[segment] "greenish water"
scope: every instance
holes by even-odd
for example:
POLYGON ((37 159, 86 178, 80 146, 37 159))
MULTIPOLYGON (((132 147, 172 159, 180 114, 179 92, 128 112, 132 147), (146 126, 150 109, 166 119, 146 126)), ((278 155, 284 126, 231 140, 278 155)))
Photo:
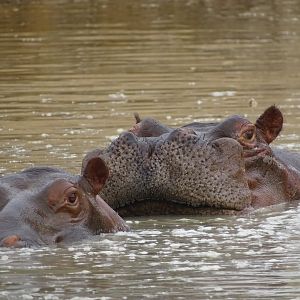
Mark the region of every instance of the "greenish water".
MULTIPOLYGON (((276 143, 280 146, 300 151, 300 85, 300 3, 294 0, 286 1, 180 1, 86 0, 68 1, 64 0, 42 1, 1 1, 0 7, 0 173, 4 175, 34 165, 58 166, 76 174, 80 171, 81 161, 86 152, 97 147, 103 147, 121 132, 134 124, 133 112, 139 112, 141 116, 152 116, 169 125, 184 124, 195 120, 202 121, 219 120, 232 114, 243 114, 253 121, 268 105, 277 104, 285 115, 284 131, 276 143)), ((142 219, 130 219, 131 233, 98 236, 93 240, 62 248, 49 248, 17 250, 0 249, 0 299, 107 299, 298 299, 300 286, 299 209, 296 203, 261 210, 251 216, 215 218, 185 217, 142 219)))

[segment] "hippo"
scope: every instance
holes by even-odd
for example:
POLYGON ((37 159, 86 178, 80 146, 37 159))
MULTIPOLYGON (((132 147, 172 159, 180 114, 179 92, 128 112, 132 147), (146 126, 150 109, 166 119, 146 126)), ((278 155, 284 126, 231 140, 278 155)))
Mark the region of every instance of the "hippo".
POLYGON ((300 199, 300 155, 270 146, 279 134, 283 124, 283 116, 280 110, 275 106, 270 106, 257 119, 255 123, 251 123, 248 119, 237 115, 231 116, 221 122, 211 123, 193 123, 177 128, 172 128, 164 125, 155 119, 149 118, 142 120, 136 115, 136 124, 129 130, 123 133, 105 148, 94 150, 86 154, 82 165, 84 170, 86 164, 91 157, 102 157, 111 172, 105 186, 100 193, 108 204, 123 217, 174 214, 190 214, 209 215, 240 214, 253 211, 255 209, 288 201, 300 199))
POLYGON ((98 194, 103 187, 108 176, 108 170, 104 162, 99 156, 87 161, 86 166, 82 171, 82 175, 74 176, 60 169, 49 167, 33 167, 15 174, 5 176, 0 179, 0 246, 11 247, 31 247, 75 242, 102 233, 111 233, 119 231, 125 231, 129 229, 125 222, 98 194))

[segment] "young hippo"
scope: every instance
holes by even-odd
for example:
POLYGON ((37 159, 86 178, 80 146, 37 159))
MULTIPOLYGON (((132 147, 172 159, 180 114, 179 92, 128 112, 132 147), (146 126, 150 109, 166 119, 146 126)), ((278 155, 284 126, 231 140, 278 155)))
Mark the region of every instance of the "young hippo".
POLYGON ((54 245, 60 243, 67 243, 81 240, 97 234, 121 231, 127 231, 128 227, 120 216, 102 200, 98 194, 104 185, 109 173, 105 164, 101 158, 93 157, 87 163, 81 176, 74 176, 62 170, 49 167, 34 167, 12 175, 5 176, 0 179, 0 246, 13 247, 25 247, 45 245, 54 245))

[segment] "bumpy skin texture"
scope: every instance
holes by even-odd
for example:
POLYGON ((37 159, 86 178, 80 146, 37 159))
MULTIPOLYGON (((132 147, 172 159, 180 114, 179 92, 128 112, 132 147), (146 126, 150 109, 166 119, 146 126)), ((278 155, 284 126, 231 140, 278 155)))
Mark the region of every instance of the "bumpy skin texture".
POLYGON ((60 243, 68 243, 81 240, 103 232, 112 232, 129 230, 127 226, 123 220, 98 194, 102 188, 108 175, 108 170, 101 158, 93 158, 87 162, 82 176, 74 176, 56 168, 44 167, 36 167, 28 169, 19 173, 6 176, 0 179, 0 246, 13 247, 25 247, 47 245, 52 245, 60 243))
POLYGON ((232 116, 220 123, 193 123, 176 129, 170 128, 150 118, 141 121, 136 115, 137 123, 127 132, 121 135, 104 150, 95 150, 87 155, 83 162, 83 168, 89 158, 96 156, 103 158, 107 163, 110 173, 107 183, 101 194, 108 204, 119 212, 121 216, 164 214, 234 214, 244 212, 256 208, 299 198, 300 176, 299 170, 300 164, 300 155, 277 151, 273 152, 269 145, 277 136, 281 130, 283 121, 282 113, 273 105, 265 111, 257 120, 255 124, 240 116, 232 116))

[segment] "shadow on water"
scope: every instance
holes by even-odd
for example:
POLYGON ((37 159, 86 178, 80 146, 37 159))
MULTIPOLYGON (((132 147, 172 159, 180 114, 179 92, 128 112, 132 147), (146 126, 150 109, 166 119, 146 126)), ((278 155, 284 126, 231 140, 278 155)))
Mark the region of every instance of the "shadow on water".
MULTIPOLYGON (((29 166, 38 164, 62 167, 74 173, 79 171, 83 155, 90 149, 107 145, 112 138, 133 125, 133 112, 137 111, 143 116, 152 116, 169 125, 176 125, 194 121, 216 121, 232 114, 242 114, 253 120, 269 105, 278 104, 285 115, 284 131, 276 144, 299 151, 299 87, 300 5, 298 1, 183 1, 123 1, 117 0, 87 1, 41 1, 29 0, 25 1, 1 1, 0 6, 0 148, 1 174, 17 171, 29 166)), ((191 217, 177 217, 127 220, 132 227, 132 232, 98 236, 95 240, 60 248, 24 249, 20 250, 0 249, 0 298, 22 299, 114 299, 296 299, 299 294, 299 208, 297 203, 265 209, 249 216, 209 218, 191 217)))

